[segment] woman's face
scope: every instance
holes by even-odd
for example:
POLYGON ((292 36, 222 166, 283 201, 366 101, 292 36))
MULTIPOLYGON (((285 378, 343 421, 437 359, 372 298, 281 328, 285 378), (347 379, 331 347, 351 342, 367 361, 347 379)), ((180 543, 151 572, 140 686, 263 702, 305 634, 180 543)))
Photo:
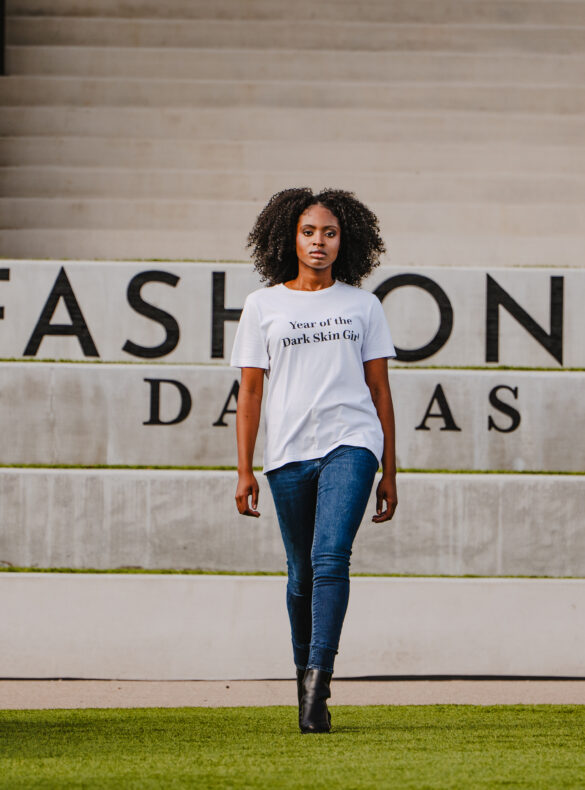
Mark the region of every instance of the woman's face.
POLYGON ((297 224, 296 241, 296 251, 299 263, 299 270, 304 266, 316 272, 321 272, 330 270, 338 255, 340 243, 340 225, 334 214, 327 208, 318 203, 307 208, 300 216, 297 224))

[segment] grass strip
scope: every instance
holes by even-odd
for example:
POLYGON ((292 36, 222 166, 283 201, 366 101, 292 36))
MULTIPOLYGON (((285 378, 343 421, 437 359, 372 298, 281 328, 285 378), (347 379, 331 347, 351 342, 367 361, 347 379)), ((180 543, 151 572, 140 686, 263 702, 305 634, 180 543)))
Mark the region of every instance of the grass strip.
MULTIPOLYGON (((31 566, 15 566, 0 562, 0 572, 17 573, 89 574, 114 574, 189 575, 259 576, 287 576, 286 571, 248 571, 205 569, 147 569, 138 567, 100 568, 37 567, 31 566)), ((365 573, 358 572, 349 574, 353 578, 426 578, 463 579, 536 579, 565 580, 585 578, 581 576, 512 575, 448 574, 381 573, 365 573)))
MULTIPOLYGON (((0 469, 44 469, 53 470, 57 469, 86 470, 117 470, 134 471, 163 470, 186 471, 237 471, 237 467, 233 465, 144 465, 102 464, 85 465, 81 464, 7 463, 0 463, 0 469)), ((461 475, 528 475, 561 476, 585 476, 585 470, 536 470, 464 469, 444 469, 400 468, 396 471, 400 474, 423 474, 434 475, 438 474, 461 475)), ((262 472, 263 467, 255 465, 254 472, 262 472)))
POLYGON ((583 741, 585 706, 489 706, 438 705, 434 706, 332 706, 333 731, 330 735, 310 736, 299 734, 294 707, 242 708, 108 709, 0 711, 0 788, 64 788, 146 790, 153 788, 202 788, 213 790, 310 788, 314 790, 358 790, 386 788, 397 790, 492 790, 499 788, 582 790, 585 765, 583 741))

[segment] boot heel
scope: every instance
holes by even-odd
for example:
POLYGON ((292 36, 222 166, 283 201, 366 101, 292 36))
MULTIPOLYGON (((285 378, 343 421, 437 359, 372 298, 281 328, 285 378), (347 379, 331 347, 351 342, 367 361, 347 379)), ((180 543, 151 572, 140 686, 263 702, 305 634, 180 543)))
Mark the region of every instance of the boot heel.
POLYGON ((301 725, 301 707, 303 692, 303 681, 306 670, 301 670, 297 668, 296 671, 297 693, 298 701, 298 710, 299 728, 301 725))
POLYGON ((302 694, 299 725, 302 733, 328 733, 331 729, 331 717, 326 702, 330 695, 330 689, 331 673, 316 669, 306 669, 302 683, 302 694))

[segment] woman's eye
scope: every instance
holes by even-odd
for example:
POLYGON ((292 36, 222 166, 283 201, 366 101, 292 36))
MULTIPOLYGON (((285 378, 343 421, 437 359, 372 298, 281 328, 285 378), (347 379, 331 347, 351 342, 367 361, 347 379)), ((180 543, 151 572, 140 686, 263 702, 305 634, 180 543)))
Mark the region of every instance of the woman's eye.
POLYGON ((308 236, 312 235, 312 232, 310 230, 307 230, 303 231, 303 233, 304 236, 308 236))

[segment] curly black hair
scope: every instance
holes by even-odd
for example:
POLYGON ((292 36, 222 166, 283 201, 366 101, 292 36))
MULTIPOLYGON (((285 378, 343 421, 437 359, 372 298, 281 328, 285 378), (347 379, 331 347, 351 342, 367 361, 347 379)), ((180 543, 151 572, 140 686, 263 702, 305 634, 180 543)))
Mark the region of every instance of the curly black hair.
POLYGON ((289 188, 273 195, 258 216, 247 241, 247 247, 251 247, 254 266, 261 276, 261 280, 273 285, 294 279, 298 273, 298 260, 296 252, 296 235, 298 218, 309 206, 321 204, 332 212, 340 224, 340 248, 332 270, 333 278, 358 287, 362 280, 379 262, 380 255, 386 251, 380 234, 378 220, 375 214, 356 198, 353 193, 338 189, 326 189, 315 195, 310 188, 289 188))

